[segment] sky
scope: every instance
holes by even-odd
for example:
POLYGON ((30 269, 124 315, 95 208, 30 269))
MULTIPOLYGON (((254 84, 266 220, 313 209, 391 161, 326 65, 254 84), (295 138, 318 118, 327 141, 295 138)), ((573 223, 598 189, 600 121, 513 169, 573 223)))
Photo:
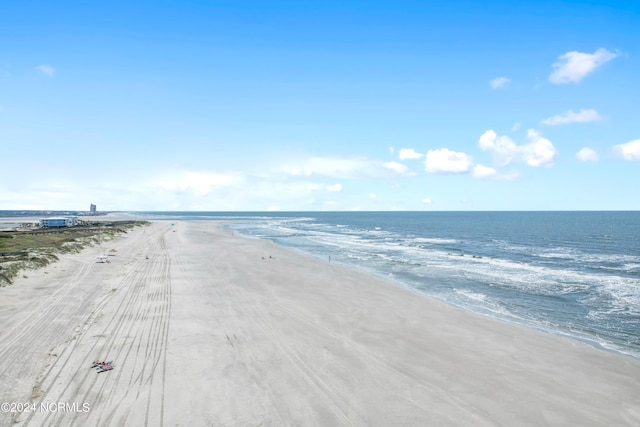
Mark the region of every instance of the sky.
POLYGON ((375 1, 273 1, 225 0, 57 1, 3 0, 0 4, 0 210, 87 210, 92 202, 101 210, 152 211, 605 210, 639 210, 640 198, 640 1, 375 1))

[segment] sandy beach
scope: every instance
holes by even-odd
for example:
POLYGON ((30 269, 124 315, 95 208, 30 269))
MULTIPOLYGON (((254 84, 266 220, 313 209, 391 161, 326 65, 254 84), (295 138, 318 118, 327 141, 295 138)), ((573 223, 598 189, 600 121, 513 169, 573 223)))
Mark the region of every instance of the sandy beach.
POLYGON ((84 249, 40 270, 26 272, 11 286, 0 289, 0 399, 23 412, 0 412, 0 426, 339 426, 451 426, 640 426, 640 360, 464 311, 401 288, 391 282, 261 241, 239 237, 212 221, 156 221, 100 246, 84 249), (115 362, 114 370, 101 373, 89 367, 95 358, 115 362), (118 250, 108 263, 96 263, 96 258, 112 248, 118 250))

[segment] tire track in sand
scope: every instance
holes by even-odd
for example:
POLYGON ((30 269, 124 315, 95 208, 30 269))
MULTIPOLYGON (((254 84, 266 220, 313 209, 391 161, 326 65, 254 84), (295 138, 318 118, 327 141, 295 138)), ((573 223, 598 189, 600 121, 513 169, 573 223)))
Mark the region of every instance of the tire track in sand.
MULTIPOLYGON (((43 379, 52 383, 59 378, 70 378, 65 386, 43 396, 41 400, 92 402, 89 418, 96 425, 124 424, 113 418, 125 421, 129 413, 125 399, 131 399, 132 390, 136 390, 138 398, 146 392, 147 408, 151 407, 152 395, 161 400, 160 407, 164 409, 164 378, 167 372, 162 372, 161 390, 154 388, 153 381, 157 368, 166 357, 170 309, 170 261, 162 235, 155 246, 157 253, 150 259, 137 261, 117 285, 120 296, 110 296, 95 309, 89 319, 89 330, 95 329, 96 324, 91 324, 91 319, 97 320, 109 303, 119 303, 99 334, 91 336, 85 331, 77 337, 73 346, 69 345, 63 350, 70 355, 65 362, 51 367, 43 379), (117 368, 105 374, 98 374, 88 366, 97 354, 116 360, 117 368), (91 338, 96 339, 85 352, 82 364, 68 365, 72 355, 79 351, 78 346, 91 338), (118 395, 117 391, 123 389, 127 391, 118 395), (132 378, 136 379, 131 388, 132 378), (121 387, 124 380, 126 387, 121 387)), ((79 420, 75 414, 52 414, 35 417, 32 413, 24 425, 86 425, 87 419, 79 420)), ((145 424, 162 425, 163 413, 156 417, 147 409, 145 424)))

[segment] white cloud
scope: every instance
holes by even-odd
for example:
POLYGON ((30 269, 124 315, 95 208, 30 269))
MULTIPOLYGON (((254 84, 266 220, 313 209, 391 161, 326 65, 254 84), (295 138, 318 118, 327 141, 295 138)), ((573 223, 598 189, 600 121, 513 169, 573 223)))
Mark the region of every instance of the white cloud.
POLYGON ((195 196, 200 197, 205 196, 215 189, 233 187, 242 183, 243 177, 237 173, 226 174, 207 172, 186 172, 173 177, 163 178, 157 182, 157 186, 166 190, 173 191, 192 191, 195 196))
POLYGON ((401 148, 399 154, 399 158, 400 160, 413 159, 418 159, 422 157, 423 156, 421 153, 417 153, 414 149, 410 148, 401 148))
POLYGON ((41 73, 42 74, 50 77, 54 75, 56 71, 54 67, 47 65, 42 64, 35 67, 35 70, 41 73))
POLYGON ((377 176, 376 167, 372 162, 361 159, 352 159, 328 157, 313 157, 300 162, 295 166, 285 166, 281 169, 286 173, 293 176, 310 176, 315 175, 343 179, 348 179, 365 176, 377 176))
POLYGON ((482 150, 492 152, 494 156, 494 161, 501 166, 509 165, 518 155, 518 148, 515 142, 514 142, 507 136, 498 136, 494 130, 488 130, 479 138, 479 145, 482 150))
POLYGON ((585 110, 583 109, 576 113, 571 110, 567 111, 566 113, 557 115, 543 120, 541 124, 550 125, 557 125, 573 123, 585 123, 599 120, 602 118, 597 111, 593 109, 585 110))
POLYGON ((520 177, 520 175, 517 171, 513 171, 508 173, 499 173, 496 169, 486 166, 479 164, 473 167, 473 174, 474 178, 479 179, 507 180, 506 181, 514 180, 520 177))
POLYGON ((499 77, 491 80, 489 83, 492 89, 497 89, 506 87, 511 81, 509 78, 505 77, 499 77))
POLYGON ((342 184, 338 183, 336 183, 336 184, 328 186, 325 188, 330 192, 341 192, 343 188, 342 184))
POLYGON ((593 71, 598 67, 615 58, 618 55, 603 48, 600 48, 592 54, 574 51, 568 52, 560 56, 558 61, 552 65, 554 70, 549 77, 550 81, 555 84, 577 83, 593 71))
POLYGON ((400 175, 409 176, 413 175, 415 174, 411 172, 407 166, 397 162, 388 162, 383 164, 384 167, 400 175))
POLYGON ((497 175, 497 171, 493 168, 479 164, 473 167, 473 176, 480 179, 493 177, 497 175))
POLYGON ((310 169, 294 168, 287 166, 283 167, 284 172, 292 176, 311 176, 314 172, 310 169))
POLYGON ((541 136, 537 131, 530 129, 527 134, 528 143, 521 147, 521 151, 525 162, 530 166, 535 167, 546 166, 550 166, 556 154, 556 150, 551 141, 541 136))
POLYGON ((613 147, 614 153, 619 156, 626 160, 640 160, 640 139, 636 139, 627 143, 617 145, 613 147))
POLYGON ((584 162, 585 161, 597 161, 598 159, 598 154, 593 149, 586 147, 585 147, 578 151, 576 155, 577 159, 584 162))
POLYGON ((395 150, 393 146, 391 146, 389 147, 389 151, 392 155, 395 151, 395 150))
POLYGON ((531 129, 527 133, 527 137, 528 143, 523 145, 519 146, 507 136, 499 136, 492 130, 487 131, 479 138, 479 145, 482 150, 492 152, 494 156, 494 161, 500 165, 505 166, 517 161, 522 161, 533 167, 546 166, 551 165, 556 153, 554 146, 548 139, 542 137, 539 133, 531 129))
POLYGON ((473 164, 472 157, 465 153, 452 151, 445 148, 434 150, 429 150, 426 156, 425 167, 426 171, 432 173, 463 173, 469 171, 473 164))
POLYGON ((520 173, 517 171, 512 171, 508 173, 506 173, 498 174, 497 179, 510 181, 513 180, 520 178, 520 173))
POLYGON ((369 194, 370 199, 376 199, 377 197, 378 196, 374 193, 370 193, 370 196, 369 194))
POLYGON ((426 204, 430 204, 432 203, 432 199, 430 198, 423 198, 421 201, 421 203, 426 204))
POLYGON ((281 176, 247 176, 247 181, 243 183, 241 190, 235 188, 217 191, 215 198, 209 197, 211 201, 210 205, 215 206, 215 210, 236 210, 225 206, 244 206, 243 209, 264 210, 264 206, 275 205, 280 210, 287 210, 304 209, 301 207, 319 207, 321 203, 320 198, 316 198, 320 192, 327 192, 337 195, 338 185, 319 184, 297 179, 283 181, 281 176))
POLYGON ((520 126, 521 128, 521 124, 522 123, 518 122, 516 123, 512 126, 511 130, 515 132, 515 131, 519 130, 520 126))

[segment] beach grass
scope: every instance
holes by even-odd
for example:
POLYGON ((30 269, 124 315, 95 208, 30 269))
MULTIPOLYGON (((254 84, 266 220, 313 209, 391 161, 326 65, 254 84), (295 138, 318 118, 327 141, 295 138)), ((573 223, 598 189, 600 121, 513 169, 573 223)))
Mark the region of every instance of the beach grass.
POLYGON ((78 252, 86 247, 110 240, 115 236, 126 232, 132 228, 149 224, 145 221, 111 221, 105 222, 85 223, 79 226, 51 229, 8 231, 0 233, 0 286, 5 286, 11 284, 20 271, 42 267, 58 260, 57 254, 78 252))

